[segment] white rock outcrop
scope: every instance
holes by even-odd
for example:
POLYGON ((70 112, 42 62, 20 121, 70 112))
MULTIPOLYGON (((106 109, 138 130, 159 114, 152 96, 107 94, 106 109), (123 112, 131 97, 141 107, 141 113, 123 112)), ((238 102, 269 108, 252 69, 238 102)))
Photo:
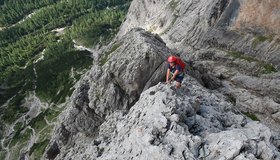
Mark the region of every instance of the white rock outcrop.
MULTIPOLYGON (((104 52, 98 61, 77 84, 67 108, 61 116, 60 121, 45 154, 48 159, 150 159, 208 159, 231 160, 280 159, 279 120, 279 73, 264 75, 264 73, 276 72, 279 67, 279 46, 277 36, 267 37, 270 32, 262 26, 250 27, 235 27, 241 23, 238 16, 249 14, 244 8, 248 3, 241 0, 193 0, 189 1, 171 0, 134 0, 116 38, 109 49, 104 52), (176 90, 172 87, 159 82, 164 80, 166 66, 165 60, 167 56, 176 53, 192 63, 187 65, 189 73, 197 79, 186 76, 181 89, 176 90), (251 113, 262 121, 249 120, 244 114, 251 113)), ((275 3, 274 0, 267 3, 275 3)))
POLYGON ((46 152, 46 158, 51 159, 117 159, 121 160, 126 159, 210 159, 280 159, 279 152, 273 142, 273 136, 269 128, 259 122, 255 122, 247 118, 222 94, 205 88, 194 78, 187 75, 180 89, 175 89, 174 85, 169 85, 162 83, 154 85, 164 79, 167 64, 163 63, 170 51, 160 38, 141 29, 134 29, 125 35, 120 44, 107 51, 106 61, 99 65, 95 65, 78 83, 67 108, 62 115, 56 130, 46 152))

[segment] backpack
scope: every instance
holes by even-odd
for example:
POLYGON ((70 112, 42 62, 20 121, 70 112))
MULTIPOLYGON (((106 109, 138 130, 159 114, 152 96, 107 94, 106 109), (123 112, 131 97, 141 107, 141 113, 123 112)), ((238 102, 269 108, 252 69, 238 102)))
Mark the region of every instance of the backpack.
POLYGON ((185 68, 186 64, 180 57, 176 57, 176 59, 175 63, 179 65, 182 69, 183 71, 185 68))

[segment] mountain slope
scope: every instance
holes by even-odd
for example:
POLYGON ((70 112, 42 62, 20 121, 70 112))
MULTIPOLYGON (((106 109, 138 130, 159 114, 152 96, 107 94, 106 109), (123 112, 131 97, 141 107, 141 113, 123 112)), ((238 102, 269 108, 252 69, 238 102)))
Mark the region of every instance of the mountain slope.
MULTIPOLYGON (((10 49, 26 47, 32 50, 22 54, 25 61, 20 61, 16 53, 6 59, 17 62, 20 68, 13 66, 5 66, 6 61, 2 62, 5 75, 18 69, 23 69, 30 73, 31 81, 19 80, 27 83, 22 87, 21 83, 17 83, 21 88, 13 88, 2 84, 0 94, 7 96, 0 102, 5 104, 2 108, 6 109, 1 115, 7 120, 3 123, 7 126, 1 145, 0 158, 13 159, 20 158, 63 159, 213 159, 279 159, 280 137, 279 60, 279 28, 273 26, 279 24, 278 0, 265 1, 221 0, 194 0, 190 1, 172 0, 157 1, 143 0, 134 0, 116 38, 110 43, 120 24, 128 4, 124 1, 107 0, 109 1, 86 1, 69 3, 64 1, 51 5, 31 15, 31 18, 1 29, 0 37, 4 37, 0 44, 1 49, 6 50, 10 49), (165 61, 170 54, 180 55, 187 63, 187 75, 180 90, 176 90, 171 86, 159 82, 164 80, 167 65, 165 61), (88 66, 84 59, 72 60, 70 55, 77 53, 75 47, 92 51, 95 45, 93 66, 80 78, 74 74, 82 75, 83 71, 72 71, 72 63, 88 66), (52 69, 49 64, 59 63, 61 59, 69 61, 68 65, 52 69), (41 16, 49 18, 52 22, 33 23, 35 19, 43 20, 41 16), (34 37, 33 33, 39 33, 34 40, 34 45, 23 45, 34 37), (43 51, 45 42, 52 43, 50 47, 43 51), (57 6, 58 10, 46 15, 42 11, 53 11, 57 6), (57 15, 63 21, 56 21, 51 15, 57 15), (17 31, 11 37, 6 36, 13 31, 17 31), (63 25, 67 25, 66 30, 61 32, 63 25), (48 55, 48 62, 41 58, 48 55), (68 12, 72 7, 76 9, 72 12, 68 12), (34 83, 33 89, 26 91, 34 83), (13 90, 23 88, 22 92, 13 90), (94 2, 101 2, 95 5, 90 5, 94 2), (9 89, 13 94, 6 94, 9 89), (68 4, 65 8, 60 4, 68 4), (64 12, 70 15, 64 17, 64 12), (11 46, 7 44, 15 41, 11 46), (82 42, 85 46, 79 46, 82 42), (32 57, 35 52, 37 56, 32 57)), ((5 80, 12 84, 17 82, 5 80)))
POLYGON ((53 132, 57 117, 65 107, 65 103, 74 90, 73 86, 88 69, 92 65, 95 52, 95 48, 108 44, 117 32, 119 27, 123 20, 126 12, 129 6, 130 0, 107 0, 103 1, 95 0, 85 0, 81 1, 71 0, 49 0, 39 1, 21 0, 17 1, 11 0, 0 1, 0 101, 0 122, 1 126, 0 137, 1 141, 0 150, 0 159, 37 159, 41 158, 53 132))
POLYGON ((219 0, 185 1, 176 0, 162 1, 135 0, 133 1, 123 24, 118 34, 119 38, 133 27, 141 27, 147 30, 160 35, 166 43, 168 47, 172 49, 174 53, 179 55, 189 62, 189 69, 194 69, 190 73, 197 78, 200 83, 211 89, 217 89, 227 95, 240 110, 245 113, 251 113, 257 116, 262 121, 277 133, 280 131, 278 115, 280 106, 279 91, 279 66, 280 58, 279 27, 274 27, 279 23, 278 0, 266 1, 219 0))
POLYGON ((68 101, 67 109, 62 116, 61 123, 54 134, 52 142, 47 152, 47 157, 55 157, 57 153, 64 152, 68 152, 68 144, 80 139, 77 136, 86 134, 93 138, 98 134, 98 128, 102 123, 107 121, 107 116, 116 111, 126 113, 129 109, 138 99, 143 89, 147 88, 163 79, 164 75, 161 74, 163 70, 166 70, 166 65, 163 63, 169 52, 162 40, 159 37, 143 31, 142 29, 135 29, 128 33, 122 40, 115 43, 112 48, 107 50, 104 57, 100 61, 100 65, 93 65, 92 69, 83 77, 77 85, 69 103, 68 101))
POLYGON ((120 30, 119 36, 121 36, 134 27, 141 27, 152 32, 160 34, 169 47, 176 49, 180 52, 193 52, 202 48, 209 47, 213 47, 225 50, 230 50, 237 51, 268 63, 272 63, 274 67, 279 69, 279 45, 279 27, 276 27, 280 22, 279 18, 280 14, 277 0, 273 0, 268 2, 262 1, 222 0, 182 1, 178 0, 162 1, 135 0, 132 3, 125 21, 120 30))
MULTIPOLYGON (((93 86, 103 88, 103 78, 97 80, 93 77, 109 74, 109 80, 116 80, 118 85, 120 79, 124 94, 136 100, 145 85, 145 81, 141 81, 143 74, 132 82, 124 83, 124 78, 122 74, 116 74, 119 70, 110 71, 103 74, 103 70, 98 71, 95 66, 89 72, 85 82, 81 81, 74 94, 68 110, 62 115, 61 126, 58 127, 46 154, 53 158, 62 159, 73 156, 77 158, 110 159, 122 159, 137 158, 144 159, 148 157, 167 159, 202 158, 206 156, 214 159, 226 156, 226 159, 253 159, 257 158, 272 159, 279 157, 279 122, 278 117, 280 105, 278 97, 279 85, 279 54, 278 33, 277 29, 268 28, 262 23, 249 23, 254 21, 254 17, 243 23, 242 18, 255 13, 257 8, 246 9, 250 2, 236 0, 186 1, 160 1, 134 0, 116 38, 113 43, 118 44, 135 32, 140 32, 132 28, 140 27, 159 35, 171 50, 172 54, 178 54, 188 62, 188 72, 196 78, 198 82, 209 89, 203 89, 193 80, 188 79, 183 86, 182 90, 174 91, 162 84, 152 88, 148 91, 143 93, 139 100, 132 103, 126 107, 127 102, 119 107, 120 103, 115 103, 115 98, 122 94, 113 92, 114 98, 103 89, 90 90, 93 86), (198 96, 203 99, 197 112, 189 105, 196 101, 198 96), (176 99, 175 106, 169 106, 160 100, 164 97, 169 100, 176 99), (170 120, 170 116, 175 113, 171 107, 183 109, 170 120), (132 94, 127 88, 138 88, 139 84, 142 88, 132 94), (79 102, 84 109, 75 109, 76 103, 73 102, 79 102), (172 122, 179 130, 176 134, 171 126, 172 122), (183 138, 182 139, 170 138, 170 133, 183 138), (266 134, 255 139, 255 133, 266 134), (254 147, 263 144, 261 151, 254 147), (93 109, 93 113, 89 113, 87 105, 93 109), (247 118, 264 123, 252 122, 247 118), (223 142, 217 144, 217 137, 223 142), (152 155, 146 147, 154 151, 152 155), (144 115, 145 111, 153 116, 144 115), (200 117, 194 124, 195 117, 200 117), (262 131, 270 130, 267 134, 262 131), (229 135, 230 139, 223 139, 229 135), (89 81, 95 81, 91 85, 89 81), (159 93, 159 97, 153 97, 159 93), (77 114, 83 110, 83 114, 77 114), (270 126, 269 130, 265 125, 270 126), (163 114, 167 110, 167 115, 163 114)), ((118 57, 108 56, 109 50, 104 52, 101 65, 106 70, 113 70, 108 67, 111 61, 124 61, 128 64, 138 62, 137 58, 130 59, 130 54, 155 54, 150 51, 143 52, 141 47, 134 47, 127 56, 125 51, 116 50, 118 57)), ((272 5, 275 1, 265 3, 260 1, 255 2, 271 20, 280 15, 276 12, 268 12, 278 7, 272 5)), ((136 74, 146 68, 146 64, 139 68, 127 69, 130 73, 136 74)), ((138 46, 138 40, 131 40, 128 44, 138 46)), ((169 48, 164 48, 167 52, 159 52, 166 58, 169 48)), ((154 74, 165 76, 164 69, 154 74)), ((118 67, 121 71, 126 68, 120 63, 118 67)), ((154 41, 144 40, 149 44, 154 41)), ((128 78, 132 76, 125 74, 128 78)))
POLYGON ((82 78, 72 96, 67 108, 61 116, 60 121, 46 153, 46 157, 50 159, 127 159, 197 159, 202 158, 217 159, 221 158, 230 159, 276 159, 280 158, 280 153, 271 141, 273 137, 269 128, 262 124, 251 120, 242 114, 226 97, 217 92, 209 90, 200 85, 194 78, 187 76, 183 82, 182 88, 176 89, 172 86, 162 83, 143 91, 147 88, 163 79, 165 74, 167 64, 164 61, 170 52, 163 42, 159 37, 141 29, 133 29, 123 36, 122 40, 117 42, 122 43, 108 57, 108 61, 102 66, 95 66, 82 78))

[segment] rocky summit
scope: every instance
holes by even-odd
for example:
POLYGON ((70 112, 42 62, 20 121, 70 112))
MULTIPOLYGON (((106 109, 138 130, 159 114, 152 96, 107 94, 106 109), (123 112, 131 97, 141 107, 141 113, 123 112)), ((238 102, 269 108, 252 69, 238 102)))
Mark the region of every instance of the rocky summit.
POLYGON ((76 83, 74 92, 66 103, 66 108, 59 117, 55 130, 44 154, 44 158, 51 159, 116 159, 120 160, 127 159, 159 159, 163 160, 172 159, 233 160, 280 159, 280 98, 280 85, 279 66, 280 62, 279 23, 280 14, 277 0, 266 1, 220 0, 183 1, 177 0, 133 0, 127 15, 116 37, 108 46, 101 49, 91 69, 76 83), (174 84, 164 84, 167 66, 166 59, 170 54, 176 54, 187 62, 187 70, 181 88, 175 89, 174 84))

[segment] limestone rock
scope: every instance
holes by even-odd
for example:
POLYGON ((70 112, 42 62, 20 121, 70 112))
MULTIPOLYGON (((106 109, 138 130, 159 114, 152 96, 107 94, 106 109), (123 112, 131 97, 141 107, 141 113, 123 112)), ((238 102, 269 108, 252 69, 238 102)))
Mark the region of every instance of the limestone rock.
MULTIPOLYGON (((122 25, 116 39, 112 42, 111 47, 100 55, 99 60, 77 84, 67 108, 61 116, 59 124, 48 147, 46 154, 47 158, 68 159, 192 159, 280 159, 279 150, 279 117, 279 73, 265 75, 261 73, 263 68, 262 64, 272 65, 279 70, 279 57, 280 46, 277 38, 278 30, 269 29, 261 22, 255 22, 253 17, 247 21, 253 24, 238 26, 244 23, 244 15, 252 15, 251 11, 245 9, 249 2, 238 0, 200 0, 186 1, 172 0, 166 1, 134 0, 131 4, 126 20, 122 25), (181 89, 176 90, 171 86, 159 82, 164 79, 166 68, 164 61, 171 53, 179 54, 193 64, 188 66, 191 73, 196 79, 186 76, 181 89), (254 122, 240 112, 253 112, 262 122, 254 122), (152 34, 136 27, 140 27, 157 34, 152 34), (270 32, 276 35, 269 37, 270 32)), ((273 10, 275 6, 265 6, 276 2, 272 1, 265 3, 258 1, 253 4, 260 4, 259 8, 263 8, 262 12, 267 13, 268 8, 273 10)), ((271 19, 280 16, 276 11, 271 14, 265 14, 271 19)))
POLYGON ((119 110, 125 113, 138 99, 142 91, 160 81, 164 79, 167 65, 164 61, 169 54, 169 50, 158 36, 152 34, 138 28, 133 30, 124 36, 123 40, 116 42, 110 50, 106 51, 105 55, 105 59, 100 60, 102 64, 93 66, 91 70, 87 72, 76 86, 76 89, 71 97, 71 100, 68 104, 67 108, 61 116, 61 125, 56 128, 57 132, 52 141, 52 144, 57 144, 60 148, 66 144, 71 140, 70 138, 77 133, 83 133, 89 135, 95 135, 98 131, 98 127, 105 121, 107 116, 117 110, 119 110), (60 132, 64 130, 70 134, 66 136, 60 132), (65 138, 64 142, 61 140, 65 138))
POLYGON ((181 159, 238 159, 242 158, 247 159, 255 159, 259 158, 268 159, 278 159, 280 155, 276 148, 271 141, 272 135, 269 128, 258 122, 254 122, 235 112, 232 104, 226 101, 224 96, 218 93, 212 93, 203 87, 192 78, 188 76, 183 82, 182 88, 177 90, 170 86, 162 83, 148 89, 142 93, 139 99, 130 109, 127 114, 117 111, 107 116, 105 121, 99 128, 98 134, 93 137, 81 133, 75 134, 73 145, 67 150, 58 155, 57 159, 109 159, 181 159), (200 108, 193 108, 199 104, 194 105, 193 102, 197 101, 198 96, 200 108))
POLYGON ((190 73, 194 76, 207 88, 217 90, 225 94, 231 102, 243 112, 249 112, 257 115, 258 119, 267 125, 276 132, 280 131, 278 114, 280 106, 279 99, 279 72, 267 74, 263 74, 262 71, 264 68, 263 64, 257 60, 246 57, 242 57, 241 55, 227 52, 212 48, 210 49, 202 49, 195 52, 194 51, 192 67, 197 72, 190 73))
POLYGON ((273 0, 268 2, 249 0, 250 1, 234 0, 230 1, 226 0, 209 0, 191 1, 169 0, 160 1, 140 0, 134 0, 131 5, 125 21, 120 28, 119 38, 134 27, 140 27, 152 32, 160 34, 169 47, 183 54, 188 54, 196 50, 210 47, 240 52, 272 64, 279 70, 280 66, 280 60, 279 27, 272 27, 280 23, 279 17, 280 15, 279 8, 279 4, 277 0, 273 0))

